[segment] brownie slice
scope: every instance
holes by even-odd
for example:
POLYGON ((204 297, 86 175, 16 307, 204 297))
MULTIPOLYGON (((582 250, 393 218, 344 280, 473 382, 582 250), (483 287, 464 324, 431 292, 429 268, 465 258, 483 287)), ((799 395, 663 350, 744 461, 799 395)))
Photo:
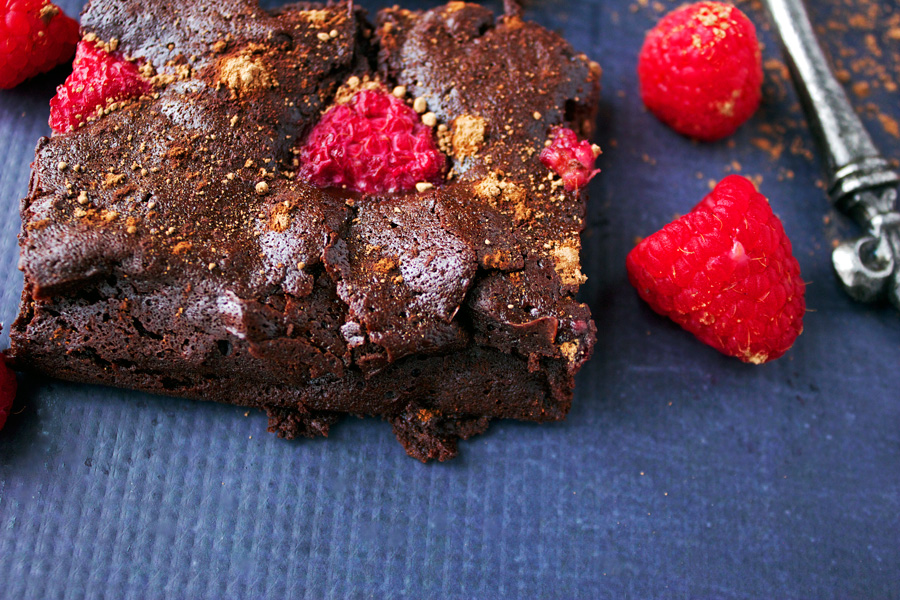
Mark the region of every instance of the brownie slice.
POLYGON ((585 191, 568 192, 537 157, 555 126, 566 126, 589 138, 598 102, 600 68, 554 34, 509 12, 498 18, 478 5, 453 2, 428 12, 384 9, 372 25, 358 6, 298 4, 267 12, 247 0, 145 2, 93 0, 82 17, 83 34, 141 62, 155 84, 154 94, 117 105, 73 132, 39 140, 29 194, 22 202, 21 267, 26 275, 21 310, 11 334, 16 367, 64 378, 260 408, 269 414, 269 430, 286 437, 325 435, 343 413, 387 418, 409 454, 422 460, 454 457, 458 440, 484 431, 491 417, 550 422, 564 418, 570 406, 575 374, 591 354, 596 332, 588 307, 574 299, 583 278, 579 262, 585 191), (342 95, 378 84, 406 87, 408 101, 422 97, 438 122, 435 133, 450 166, 445 183, 421 192, 364 195, 339 189, 318 189, 297 178, 297 149, 321 115, 342 95))

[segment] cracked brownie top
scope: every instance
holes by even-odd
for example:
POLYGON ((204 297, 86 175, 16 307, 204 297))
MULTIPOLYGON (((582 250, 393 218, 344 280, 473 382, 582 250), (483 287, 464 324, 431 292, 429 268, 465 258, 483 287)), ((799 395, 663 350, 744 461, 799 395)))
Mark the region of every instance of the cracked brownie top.
POLYGON ((590 355, 594 335, 589 310, 573 298, 584 278, 578 257, 584 213, 583 190, 567 191, 560 178, 540 163, 539 155, 557 126, 590 136, 598 98, 600 68, 555 35, 512 14, 497 18, 481 6, 455 2, 424 13, 388 8, 370 25, 361 9, 342 4, 325 6, 301 3, 266 12, 250 1, 224 0, 214 3, 93 0, 81 19, 84 39, 134 65, 152 87, 150 93, 109 103, 82 119, 76 130, 40 140, 29 195, 23 202, 22 265, 31 296, 38 301, 64 295, 109 277, 127 278, 137 290, 169 285, 209 298, 211 309, 177 315, 185 319, 218 319, 238 337, 253 339, 263 325, 249 316, 249 304, 277 304, 277 321, 290 337, 307 337, 295 351, 315 354, 313 377, 352 366, 371 374, 406 355, 450 351, 474 342, 537 360, 544 358, 565 360, 573 374, 590 355), (325 112, 363 90, 382 90, 407 103, 433 132, 435 144, 447 158, 439 179, 403 192, 361 193, 339 188, 316 188, 301 176, 300 148, 325 112), (335 327, 307 323, 301 306, 323 286, 333 287, 342 305, 334 307, 335 327))

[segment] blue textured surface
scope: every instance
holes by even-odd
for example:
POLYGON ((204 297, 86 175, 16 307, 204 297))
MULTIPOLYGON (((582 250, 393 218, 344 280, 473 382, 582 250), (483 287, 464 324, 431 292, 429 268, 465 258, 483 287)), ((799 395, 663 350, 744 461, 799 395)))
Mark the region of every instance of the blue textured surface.
MULTIPOLYGON (((52 381, 25 380, 14 415, 0 435, 0 598, 143 598, 900 598, 900 316, 889 308, 858 306, 843 296, 830 269, 831 241, 856 232, 829 209, 817 181, 822 175, 792 90, 785 88, 776 63, 767 63, 766 105, 728 144, 696 145, 672 133, 641 109, 634 70, 643 32, 658 18, 652 2, 550 0, 528 3, 526 16, 560 32, 604 66, 604 99, 600 119, 601 175, 594 181, 583 263, 590 278, 583 295, 594 310, 602 342, 581 375, 572 413, 565 423, 541 426, 503 421, 464 445, 459 460, 425 466, 407 458, 384 422, 343 421, 328 440, 287 442, 265 433, 265 418, 242 409, 52 381), (808 288, 806 331, 786 358, 755 368, 718 355, 643 306, 627 282, 623 261, 636 236, 647 235, 695 204, 715 180, 736 169, 763 177, 760 184, 791 236, 808 288), (784 152, 765 152, 757 139, 786 142, 784 152)), ((900 157, 900 140, 890 133, 890 119, 900 117, 897 92, 884 89, 888 80, 899 81, 900 10, 895 2, 816 0, 813 15, 819 25, 832 24, 826 47, 846 64, 869 57, 852 76, 874 82, 879 68, 887 75, 866 99, 856 97, 876 141, 888 156, 900 157), (848 18, 868 10, 877 13, 866 21, 848 18)), ((62 68, 12 91, 0 92, 0 285, 0 321, 12 322, 21 285, 15 242, 18 200, 26 191, 34 143, 46 131, 47 101, 66 73, 62 68)), ((762 30, 765 60, 779 59, 777 44, 762 30)), ((742 4, 759 25, 766 19, 753 3, 742 4)), ((78 0, 60 3, 76 13, 78 0)))

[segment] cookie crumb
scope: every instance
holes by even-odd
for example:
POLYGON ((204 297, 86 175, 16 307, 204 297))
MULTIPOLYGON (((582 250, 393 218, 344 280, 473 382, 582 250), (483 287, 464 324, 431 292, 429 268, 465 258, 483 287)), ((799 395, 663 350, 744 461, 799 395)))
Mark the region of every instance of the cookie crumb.
POLYGON ((560 351, 563 356, 570 362, 576 362, 578 351, 578 341, 576 340, 574 341, 566 342, 560 345, 560 351))
POLYGON ((560 245, 556 245, 551 251, 556 263, 556 269, 562 281, 566 285, 572 285, 579 286, 587 282, 587 277, 580 271, 579 248, 578 243, 573 241, 566 241, 560 245))
POLYGON ((462 158, 475 155, 480 149, 484 141, 486 126, 485 119, 467 114, 456 118, 453 123, 453 130, 451 143, 453 150, 453 154, 458 158, 462 158))
POLYGON ((219 66, 219 82, 231 90, 233 97, 238 97, 240 94, 277 86, 276 82, 269 69, 260 57, 242 54, 223 59, 219 66))

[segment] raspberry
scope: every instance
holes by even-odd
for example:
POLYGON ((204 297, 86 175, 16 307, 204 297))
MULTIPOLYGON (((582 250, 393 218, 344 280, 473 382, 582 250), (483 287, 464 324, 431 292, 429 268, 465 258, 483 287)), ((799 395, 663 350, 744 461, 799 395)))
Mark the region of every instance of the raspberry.
POLYGON ((4 355, 0 352, 0 430, 5 424, 11 409, 17 390, 17 382, 15 374, 6 364, 4 355))
POLYGON ((79 24, 66 15, 56 6, 46 0, 0 0, 0 66, 0 89, 9 89, 36 75, 47 71, 71 58, 79 38, 79 24))
POLYGON ((718 2, 698 2, 675 10, 664 17, 647 35, 639 56, 638 73, 643 101, 649 110, 679 133, 704 141, 714 141, 730 135, 756 111, 761 100, 762 69, 760 48, 753 23, 738 8, 718 2))
POLYGON ((446 161, 435 145, 430 127, 422 124, 416 112, 399 99, 382 91, 366 89, 358 92, 346 104, 338 104, 327 111, 309 135, 299 154, 301 165, 298 176, 319 187, 342 187, 362 193, 387 193, 412 190, 420 182, 439 183, 446 161))
POLYGON ((722 180, 708 196, 689 213, 640 242, 627 256, 629 279, 641 296, 657 312, 670 318, 704 342, 726 354, 757 364, 780 357, 789 349, 802 330, 802 320, 805 310, 804 289, 797 260, 793 257, 790 242, 764 196, 758 192, 750 181, 738 175, 732 175, 722 180))
POLYGON ((586 141, 579 141, 576 134, 569 128, 559 128, 555 130, 551 144, 543 149, 539 157, 542 163, 548 168, 560 175, 567 191, 577 190, 586 185, 600 170, 594 168, 596 157, 600 154, 600 149, 586 141))
POLYGON ((110 54, 93 43, 82 41, 78 45, 72 72, 63 84, 57 88, 57 94, 50 102, 50 126, 56 133, 65 132, 77 129, 111 102, 139 96, 150 92, 152 88, 150 82, 141 75, 136 64, 125 60, 117 54, 110 54))

